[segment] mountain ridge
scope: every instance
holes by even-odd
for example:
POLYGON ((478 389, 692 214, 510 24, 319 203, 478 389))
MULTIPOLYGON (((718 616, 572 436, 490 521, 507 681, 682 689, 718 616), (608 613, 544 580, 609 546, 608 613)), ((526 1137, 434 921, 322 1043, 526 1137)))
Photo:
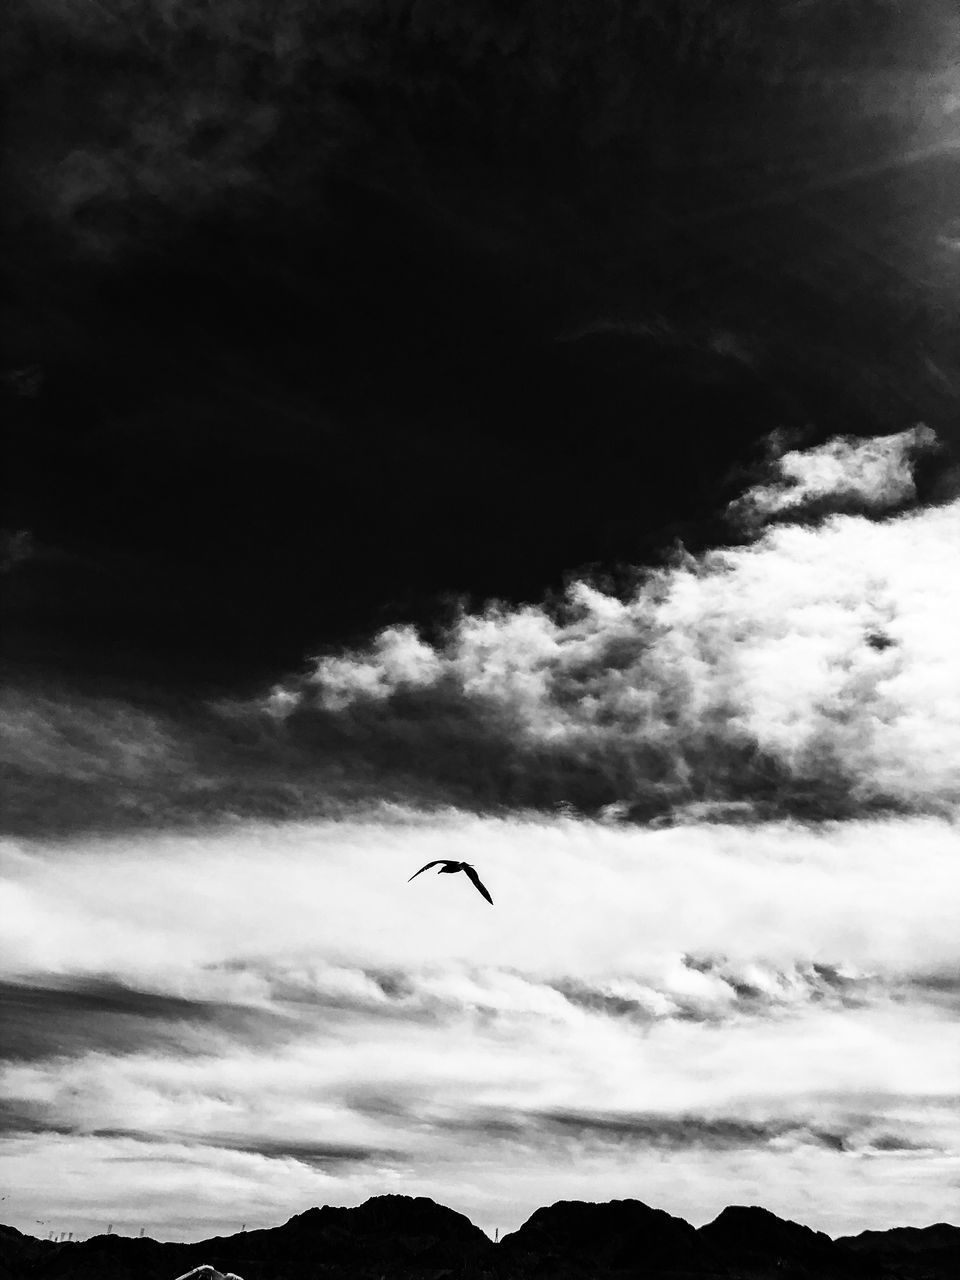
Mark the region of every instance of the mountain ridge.
POLYGON ((946 1223, 868 1231, 835 1238, 756 1206, 730 1206, 698 1229, 682 1219, 633 1199, 602 1202, 562 1201, 536 1209, 519 1228, 496 1243, 466 1216, 428 1198, 392 1194, 372 1197, 359 1206, 315 1206, 292 1216, 284 1224, 191 1243, 162 1242, 143 1237, 100 1235, 81 1241, 45 1241, 0 1224, 0 1280, 133 1280, 172 1280, 203 1264, 253 1280, 301 1280, 316 1275, 328 1280, 379 1280, 388 1274, 428 1280, 514 1280, 635 1276, 661 1280, 856 1280, 947 1280, 960 1274, 960 1227, 946 1223))

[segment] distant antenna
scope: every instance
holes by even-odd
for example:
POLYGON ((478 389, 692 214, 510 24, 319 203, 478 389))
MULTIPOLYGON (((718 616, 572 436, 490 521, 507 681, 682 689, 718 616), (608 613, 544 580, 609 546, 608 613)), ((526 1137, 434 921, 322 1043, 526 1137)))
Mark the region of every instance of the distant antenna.
POLYGON ((144 1228, 142 1225, 139 1232, 140 1239, 144 1236, 144 1228))
POLYGON ((114 1224, 110 1223, 107 1230, 107 1234, 112 1234, 113 1232, 113 1225, 114 1224))
POLYGON ((495 1228, 495 1242, 498 1242, 499 1238, 499 1228, 495 1228))

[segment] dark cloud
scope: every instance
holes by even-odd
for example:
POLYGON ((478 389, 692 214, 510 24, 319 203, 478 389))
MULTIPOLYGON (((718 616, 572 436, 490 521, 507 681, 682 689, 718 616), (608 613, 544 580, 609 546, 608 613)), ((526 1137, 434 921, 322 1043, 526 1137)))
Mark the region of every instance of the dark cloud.
MULTIPOLYGON (((151 1146, 158 1146, 166 1143, 171 1139, 166 1134, 119 1127, 100 1127, 90 1132, 92 1136, 114 1140, 128 1140, 151 1146)), ((170 1162, 182 1162, 183 1156, 168 1156, 170 1162)), ((151 1160, 160 1158, 159 1153, 151 1153, 151 1160)), ((121 1161, 124 1157, 110 1157, 121 1161)), ((131 1157, 131 1159, 138 1159, 141 1157, 131 1157)))
POLYGON ((828 1125, 807 1119, 773 1117, 759 1121, 746 1120, 736 1116, 716 1118, 693 1115, 632 1114, 617 1115, 601 1112, 563 1110, 534 1113, 525 1122, 540 1131, 560 1136, 570 1135, 581 1143, 614 1143, 675 1150, 682 1149, 732 1150, 763 1147, 775 1143, 814 1145, 839 1153, 850 1152, 934 1151, 939 1148, 926 1137, 913 1138, 901 1130, 876 1132, 877 1117, 846 1115, 838 1122, 828 1125))
POLYGON ((919 992, 928 992, 935 995, 956 996, 960 997, 960 970, 950 969, 910 975, 909 986, 919 992))
POLYGON ((608 1113, 553 1110, 536 1114, 536 1123, 557 1134, 569 1134, 580 1140, 597 1140, 676 1149, 701 1147, 718 1150, 765 1146, 776 1139, 789 1135, 812 1139, 825 1145, 833 1145, 833 1140, 794 1122, 780 1121, 752 1122, 734 1118, 712 1118, 647 1114, 612 1115, 608 1113))
MULTIPOLYGON (((623 1146, 641 1151, 732 1151, 813 1145, 838 1153, 938 1152, 943 1149, 927 1135, 913 1137, 902 1125, 896 1130, 883 1127, 882 1112, 892 1104, 910 1104, 909 1096, 891 1095, 877 1100, 878 1112, 848 1113, 828 1124, 794 1116, 757 1119, 689 1113, 649 1112, 614 1113, 600 1110, 557 1108, 542 1110, 465 1108, 432 1110, 415 1090, 398 1088, 386 1094, 362 1088, 340 1099, 355 1113, 410 1133, 425 1129, 482 1143, 569 1147, 570 1142, 585 1150, 623 1146)), ((107 1126, 93 1127, 58 1120, 53 1106, 12 1098, 0 1104, 0 1139, 41 1135, 80 1136, 147 1146, 150 1161, 190 1162, 190 1152, 205 1149, 242 1152, 279 1160, 292 1160, 320 1170, 369 1163, 389 1165, 409 1159, 409 1154, 396 1147, 255 1135, 107 1126), (181 1154, 157 1150, 173 1145, 186 1148, 181 1154)), ((115 1162, 138 1162, 145 1157, 120 1151, 108 1157, 115 1162)), ((937 1104, 949 1111, 951 1100, 939 1098, 937 1104)))
POLYGON ((115 697, 78 693, 74 688, 13 686, 0 693, 0 768, 5 798, 0 829, 14 835, 61 837, 77 834, 194 826, 247 819, 280 820, 291 817, 338 817, 363 804, 410 800, 436 806, 450 799, 439 784, 400 773, 392 778, 379 777, 373 763, 305 750, 257 719, 220 714, 201 702, 173 700, 148 690, 115 697))
POLYGON ((812 1138, 821 1145, 836 1152, 843 1152, 850 1149, 850 1140, 848 1134, 829 1129, 817 1128, 811 1128, 809 1132, 812 1138))
POLYGON ((513 1006, 499 1007, 500 981, 508 985, 518 977, 533 990, 559 994, 571 1007, 611 1019, 632 1021, 645 1028, 663 1019, 715 1023, 782 1016, 815 1004, 839 1008, 861 1008, 875 1001, 902 998, 905 986, 867 974, 842 974, 833 966, 822 964, 777 965, 758 961, 746 965, 717 957, 703 958, 684 956, 682 967, 711 980, 696 988, 680 973, 649 977, 626 975, 600 984, 571 977, 546 978, 535 981, 508 970, 486 971, 479 975, 466 968, 460 974, 464 987, 435 992, 430 970, 385 971, 359 968, 302 970, 244 964, 223 966, 255 974, 268 992, 271 1003, 310 1024, 314 1010, 341 1020, 355 1015, 365 1021, 447 1024, 467 1013, 485 1018, 512 1017, 513 1006))
POLYGON ((941 1149, 927 1141, 916 1141, 902 1135, 890 1133, 882 1133, 870 1139, 869 1147, 874 1150, 884 1152, 904 1151, 908 1152, 936 1150, 941 1149))
MULTIPOLYGON (((909 673, 924 667, 924 684, 949 693, 952 671, 936 641, 949 608, 945 586, 921 601, 905 565, 920 562, 929 578, 953 535, 953 506, 918 509, 908 520, 834 520, 819 528, 775 530, 756 544, 692 553, 679 544, 656 568, 635 567, 624 580, 573 577, 562 594, 547 593, 541 604, 512 607, 495 601, 472 613, 462 606, 428 628, 392 624, 356 646, 325 645, 304 667, 249 696, 190 697, 142 684, 90 691, 48 679, 10 683, 0 697, 0 763, 7 788, 2 829, 18 835, 51 835, 263 819, 336 817, 380 801, 491 812, 558 809, 644 823, 838 820, 884 813, 942 812, 953 802, 953 775, 947 764, 951 728, 939 722, 941 702, 924 697, 909 673), (782 604, 756 586, 767 578, 782 604)), ((879 440, 839 439, 803 452, 774 451, 825 502, 848 482, 882 498, 914 492, 915 447, 933 451, 932 434, 921 430, 879 440)), ((778 500, 793 489, 777 477, 766 489, 778 500)), ((775 506, 764 497, 755 510, 768 515, 775 506)))
POLYGON ((494 1140, 575 1142, 584 1148, 615 1145, 645 1149, 718 1151, 761 1148, 780 1141, 817 1145, 840 1151, 846 1150, 850 1135, 793 1118, 751 1120, 735 1116, 708 1116, 668 1113, 622 1113, 554 1108, 549 1110, 522 1112, 465 1111, 461 1115, 432 1118, 431 1123, 440 1128, 477 1135, 494 1140))
POLYGON ((29 530, 0 530, 0 573, 5 574, 12 573, 19 565, 32 559, 37 553, 29 530))
POLYGON ((0 1101, 0 1140, 34 1136, 77 1136, 127 1143, 132 1142, 150 1148, 148 1155, 119 1153, 108 1156, 111 1161, 135 1163, 147 1158, 152 1162, 190 1163, 190 1151, 206 1148, 259 1155, 272 1160, 291 1160, 322 1170, 372 1162, 391 1163, 404 1158, 397 1151, 368 1145, 226 1134, 211 1132, 198 1133, 172 1130, 156 1131, 142 1128, 109 1126, 91 1127, 78 1120, 70 1125, 57 1119, 55 1106, 35 1103, 25 1099, 12 1098, 0 1101), (156 1149, 173 1145, 183 1146, 187 1151, 175 1154, 156 1149))
POLYGON ((572 1004, 579 1008, 617 1018, 628 1017, 645 1025, 656 1021, 656 1016, 647 1005, 623 995, 615 995, 591 988, 589 985, 568 981, 553 984, 556 989, 572 1004))
POLYGON ((321 971, 314 975, 264 968, 258 972, 270 992, 270 999, 281 1009, 289 1009, 293 1016, 309 1019, 312 1012, 322 1011, 325 1017, 336 1015, 339 1022, 354 1016, 363 1020, 401 1021, 411 1023, 435 1023, 447 1020, 457 1011, 455 1002, 444 1000, 420 989, 417 974, 385 974, 360 968, 348 970, 346 983, 338 981, 336 970, 332 976, 321 971))
POLYGON ((0 1139, 23 1137, 36 1135, 57 1134, 64 1135, 73 1132, 72 1127, 58 1123, 50 1114, 50 1109, 41 1104, 22 1098, 9 1097, 0 1100, 0 1139))
POLYGON ((940 1009, 948 1016, 954 1016, 960 1012, 960 970, 946 968, 938 971, 914 973, 903 977, 893 988, 893 998, 906 1003, 915 1004, 920 1003, 940 1009))
POLYGON ((209 1133, 200 1134, 174 1131, 155 1131, 126 1127, 87 1127, 81 1122, 66 1124, 55 1119, 54 1108, 15 1099, 0 1101, 0 1140, 36 1136, 80 1136, 124 1143, 133 1142, 151 1149, 145 1154, 116 1153, 106 1157, 116 1163, 138 1163, 147 1158, 152 1163, 162 1162, 178 1164, 191 1163, 190 1153, 202 1149, 241 1152, 278 1160, 291 1160, 322 1170, 372 1162, 391 1163, 403 1158, 397 1151, 363 1145, 330 1143, 319 1141, 300 1141, 209 1133), (187 1150, 176 1154, 156 1149, 180 1144, 187 1150))
MULTIPOLYGON (((14 0, 2 62, 11 101, 1 264, 11 353, 0 383, 9 417, 9 513, 4 512, 4 661, 29 690, 23 728, 5 762, 5 830, 25 836, 332 814, 373 798, 486 810, 567 805, 592 815, 612 806, 638 821, 672 821, 677 811, 720 820, 839 818, 913 803, 867 784, 827 730, 799 758, 769 749, 719 703, 687 734, 675 732, 688 682, 683 672, 640 672, 658 698, 656 735, 622 726, 574 744, 524 737, 511 707, 447 680, 333 708, 307 698, 286 723, 209 706, 210 695, 235 695, 235 708, 312 652, 361 654, 367 636, 412 621, 440 650, 457 601, 538 601, 584 565, 629 584, 679 536, 691 551, 740 537, 721 517, 757 444, 775 426, 805 430, 811 445, 835 431, 897 433, 919 418, 952 432, 960 370, 949 321, 958 277, 944 229, 955 217, 950 71, 960 41, 947 0, 910 7, 711 1, 689 8, 666 0, 606 8, 586 0, 521 8, 357 0, 334 9, 288 0, 272 8, 237 0, 216 16, 185 1, 133 0, 133 22, 108 8, 14 0), (44 677, 59 670, 77 684, 56 691, 44 677)), ((851 739, 879 719, 881 679, 866 686, 852 657, 850 694, 836 710, 851 739)), ((622 672, 652 640, 644 631, 601 644, 594 668, 622 672)), ((559 710, 594 694, 588 663, 549 682, 559 710)), ((864 625, 862 649, 895 657, 900 649, 880 616, 864 625)), ((916 500, 942 500, 944 476, 916 467, 916 500)))
MULTIPOLYGON (((149 1161, 151 1166, 166 1164, 176 1166, 181 1166, 195 1164, 189 1152, 171 1153, 160 1151, 152 1151, 149 1156, 149 1161)), ((144 1161, 143 1153, 133 1155, 111 1154, 104 1156, 105 1161, 116 1164, 127 1164, 142 1165, 144 1161)), ((116 1136, 139 1142, 152 1142, 149 1137, 126 1131, 117 1131, 116 1136)), ((160 1137, 159 1142, 166 1141, 160 1137)))
MULTIPOLYGON (((351 1110, 362 1116, 378 1121, 402 1122, 413 1127, 423 1124, 422 1089, 416 1084, 393 1082, 388 1089, 364 1084, 349 1088, 342 1092, 342 1102, 351 1110)), ((442 1117, 436 1121, 441 1128, 445 1126, 447 1120, 442 1117)))
POLYGON ((751 1016, 762 1018, 808 1004, 823 1004, 835 1007, 859 1007, 884 991, 871 975, 845 975, 831 965, 798 963, 784 967, 758 961, 747 966, 718 957, 684 956, 682 962, 684 968, 712 979, 699 990, 680 980, 610 982, 601 987, 570 979, 555 981, 550 984, 573 1005, 612 1018, 625 1018, 647 1026, 665 1017, 686 1021, 717 1022, 751 1016))
POLYGON ((81 556, 83 563, 19 563, 6 602, 5 652, 20 666, 223 688, 294 666, 313 643, 345 643, 399 616, 429 622, 447 595, 533 600, 575 566, 645 561, 680 527, 695 530, 731 496, 723 475, 763 433, 782 422, 833 430, 898 430, 917 417, 950 426, 959 374, 950 323, 957 268, 941 236, 955 212, 944 72, 957 53, 949 6, 773 5, 751 0, 682 6, 667 0, 600 8, 589 0, 511 10, 479 0, 457 5, 360 0, 331 9, 292 0, 270 7, 242 0, 217 10, 140 0, 125 9, 13 0, 2 64, 8 85, 3 252, 12 511, 3 524, 81 556))
POLYGON ((403 1159, 403 1154, 392 1150, 363 1145, 330 1143, 319 1141, 289 1141, 282 1139, 235 1137, 207 1133, 201 1141, 204 1146, 259 1155, 269 1159, 292 1160, 321 1170, 371 1162, 390 1163, 403 1159))
POLYGON ((328 15, 299 0, 287 0, 266 17, 254 3, 235 3, 219 22, 185 3, 164 6, 139 0, 136 25, 120 20, 107 9, 80 9, 16 2, 7 62, 20 87, 21 147, 45 198, 43 210, 88 252, 110 255, 129 250, 138 235, 155 237, 171 217, 185 223, 210 210, 303 204, 309 192, 326 213, 333 176, 344 167, 387 184, 394 195, 409 191, 415 161, 428 181, 434 222, 483 242, 503 242, 512 228, 502 201, 524 159, 571 200, 573 174, 560 165, 564 145, 580 164, 630 141, 661 177, 660 201, 672 194, 665 175, 683 141, 689 165, 707 165, 726 150, 742 186, 714 177, 715 197, 736 193, 739 208, 804 188, 788 175, 812 148, 843 150, 816 127, 843 120, 846 140, 882 142, 899 122, 910 121, 909 78, 948 64, 951 32, 945 6, 929 3, 921 19, 906 20, 888 6, 876 6, 870 22, 857 10, 857 39, 819 5, 803 14, 749 0, 732 5, 700 4, 692 17, 664 0, 601 13, 573 0, 559 11, 535 9, 507 13, 482 1, 465 4, 454 17, 440 4, 384 6, 376 0, 357 0, 328 15), (49 58, 42 86, 50 96, 93 87, 84 111, 54 135, 38 128, 39 93, 25 75, 42 52, 49 58), (465 158, 447 157, 463 183, 467 166, 475 168, 473 195, 482 197, 481 182, 491 184, 480 210, 470 210, 457 187, 443 191, 436 165, 452 137, 464 145, 465 158), (772 118, 751 137, 728 136, 739 116, 737 90, 764 102, 772 118), (828 82, 805 103, 812 117, 805 137, 789 89, 813 62, 828 82), (749 163, 766 154, 777 125, 782 150, 772 189, 749 163), (717 92, 711 119, 699 97, 708 84, 717 92), (866 79, 880 62, 889 76, 866 79))
POLYGON ((89 1052, 127 1054, 145 1051, 181 1054, 209 1052, 211 1046, 226 1039, 259 1044, 296 1034, 297 1023, 280 1013, 219 1002, 192 1000, 133 989, 110 979, 72 978, 56 983, 0 981, 0 1013, 5 1031, 0 1042, 0 1060, 29 1061, 57 1057, 73 1057, 89 1052))

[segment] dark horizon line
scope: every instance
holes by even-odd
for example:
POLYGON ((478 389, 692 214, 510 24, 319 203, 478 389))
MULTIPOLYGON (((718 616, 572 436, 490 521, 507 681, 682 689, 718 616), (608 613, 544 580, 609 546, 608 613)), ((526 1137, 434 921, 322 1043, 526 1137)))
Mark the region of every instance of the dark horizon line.
MULTIPOLYGON (((781 1223, 796 1225, 826 1237, 835 1243, 856 1240, 863 1236, 882 1236, 901 1231, 927 1232, 943 1228, 960 1232, 960 1223, 952 1223, 942 1220, 920 1227, 909 1224, 899 1224, 883 1228, 866 1228, 858 1232, 833 1236, 827 1232, 773 1212, 759 1204, 729 1204, 701 1226, 695 1227, 680 1216, 631 1197, 614 1198, 600 1201, 561 1199, 534 1209, 514 1231, 503 1233, 497 1228, 496 1239, 465 1214, 427 1196, 412 1196, 399 1193, 383 1193, 370 1196, 358 1205, 327 1204, 311 1206, 272 1226, 251 1228, 248 1232, 245 1226, 229 1235, 217 1235, 191 1240, 162 1240, 143 1234, 131 1235, 125 1238, 156 1244, 177 1244, 196 1246, 235 1239, 239 1236, 278 1231, 308 1214, 337 1209, 349 1214, 378 1201, 425 1201, 468 1222, 487 1237, 492 1245, 501 1245, 526 1227, 538 1213, 575 1205, 602 1207, 619 1204, 634 1204, 655 1213, 662 1213, 698 1232, 715 1223, 726 1214, 738 1211, 760 1213, 781 1223)), ((43 1244, 82 1244, 92 1240, 126 1235, 123 1231, 109 1230, 86 1236, 60 1240, 34 1236, 8 1224, 0 1223, 0 1232, 12 1231, 25 1238, 36 1240, 43 1244)))

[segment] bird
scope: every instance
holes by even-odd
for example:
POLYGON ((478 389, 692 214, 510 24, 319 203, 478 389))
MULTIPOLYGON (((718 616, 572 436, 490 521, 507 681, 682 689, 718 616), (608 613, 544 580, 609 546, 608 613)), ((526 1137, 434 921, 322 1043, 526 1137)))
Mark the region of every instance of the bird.
POLYGON ((488 902, 493 906, 493 900, 489 892, 482 883, 474 867, 470 864, 447 859, 438 859, 427 863, 409 878, 408 882, 431 867, 439 865, 440 869, 439 874, 464 871, 477 889, 488 902))

